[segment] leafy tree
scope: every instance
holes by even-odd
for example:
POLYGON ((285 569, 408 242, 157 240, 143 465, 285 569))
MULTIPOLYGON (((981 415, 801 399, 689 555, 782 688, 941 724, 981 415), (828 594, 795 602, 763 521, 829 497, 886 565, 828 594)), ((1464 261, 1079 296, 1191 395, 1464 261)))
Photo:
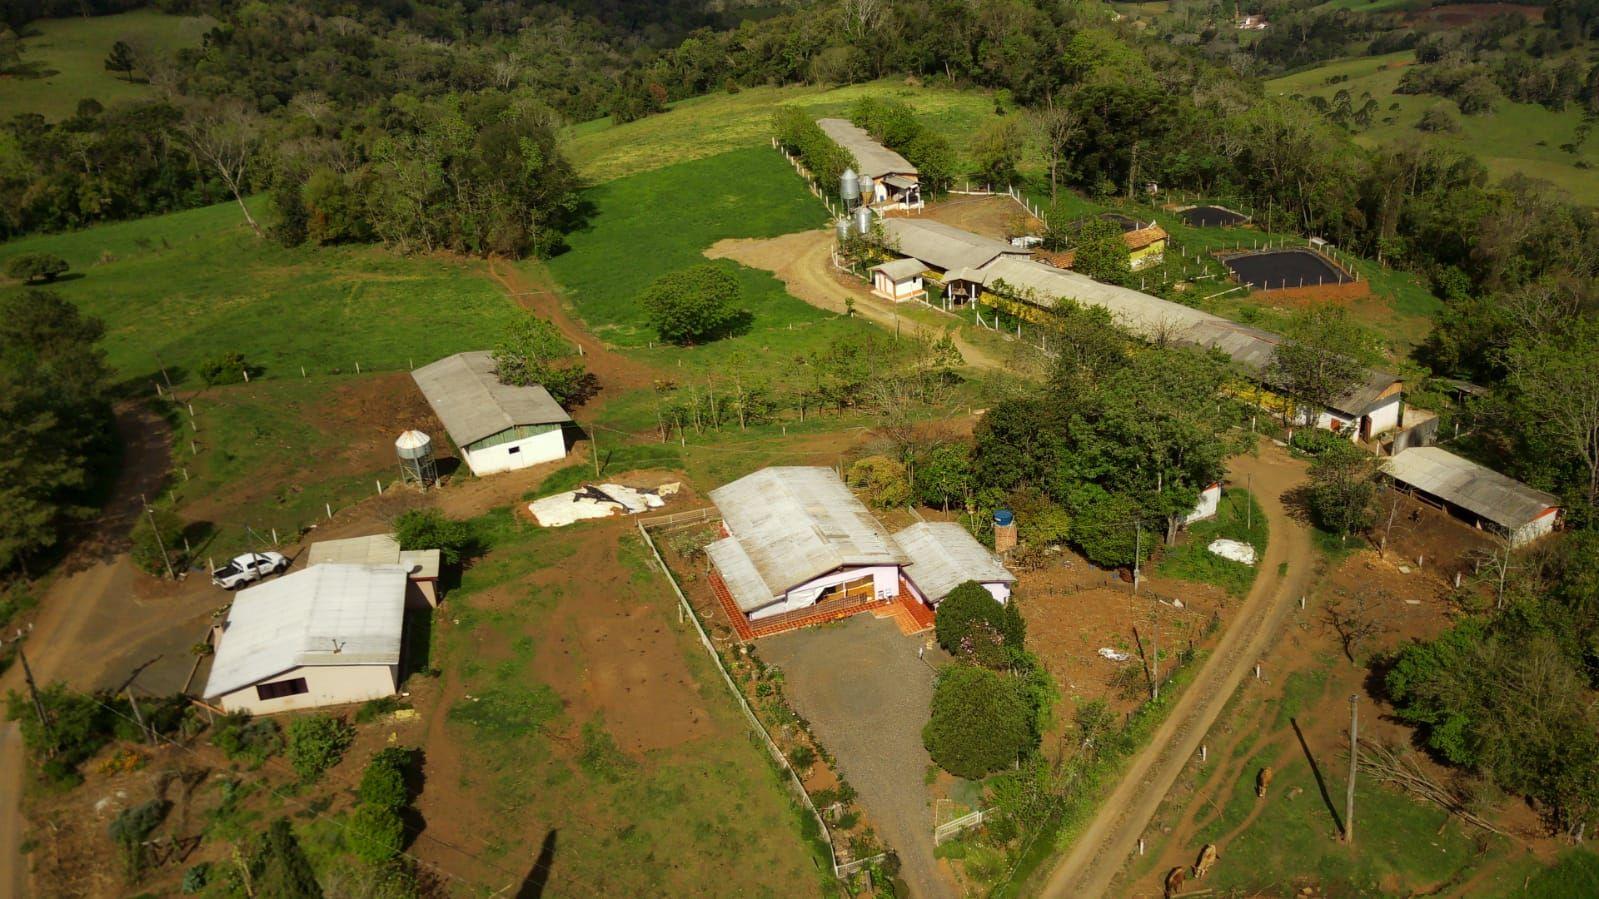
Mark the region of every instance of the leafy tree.
POLYGON ((1268 370, 1268 380, 1285 393, 1295 407, 1290 423, 1302 416, 1309 416, 1308 426, 1314 426, 1314 416, 1358 384, 1363 374, 1363 358, 1373 356, 1373 341, 1369 333, 1351 318, 1342 306, 1319 306, 1297 317, 1289 329, 1289 340, 1277 345, 1268 370))
POLYGON ((876 455, 863 458, 851 464, 846 481, 850 486, 862 491, 870 504, 878 508, 892 508, 902 506, 909 502, 912 494, 910 482, 905 465, 887 456, 876 455))
POLYGON ((59 682, 39 689, 39 700, 50 723, 48 731, 40 725, 32 703, 26 694, 12 691, 7 694, 7 717, 19 724, 25 745, 35 760, 39 762, 46 777, 55 783, 72 786, 82 782, 76 767, 91 758, 114 737, 117 715, 96 697, 74 691, 59 682))
POLYGON ((1028 709, 1012 681, 988 669, 957 664, 947 666, 940 672, 932 701, 930 719, 923 731, 923 741, 935 763, 956 776, 977 779, 1016 763, 1020 757, 1037 747, 1028 709))
POLYGON ((326 715, 312 715, 293 719, 288 728, 287 755, 292 767, 304 783, 314 782, 327 770, 337 763, 354 740, 354 729, 341 719, 326 715))
POLYGON ((971 461, 968 448, 960 443, 949 442, 936 445, 921 456, 915 467, 915 492, 920 501, 929 505, 937 505, 948 511, 952 503, 966 503, 972 487, 971 461))
POLYGON ((976 170, 977 177, 997 189, 1009 186, 1018 179, 1017 166, 1023 154, 1025 136, 1021 127, 1013 118, 996 119, 984 126, 975 137, 968 151, 976 170))
POLYGON ((394 858, 404 846, 405 832, 403 819, 395 809, 369 803, 361 803, 352 811, 348 825, 348 843, 352 852, 359 858, 369 863, 382 863, 394 858))
POLYGON ((149 574, 164 577, 168 575, 168 565, 175 573, 185 570, 189 561, 183 550, 185 523, 176 513, 162 508, 150 507, 149 511, 140 516, 131 533, 130 558, 139 569, 149 574))
POLYGON ((132 83, 132 73, 136 63, 135 56, 131 47, 124 41, 119 40, 114 42, 109 53, 104 62, 104 68, 109 71, 123 74, 128 81, 132 83))
POLYGON ((409 790, 406 783, 406 773, 413 763, 411 750, 389 747, 375 754, 363 772, 357 791, 357 796, 360 802, 388 809, 401 809, 409 803, 409 790))
POLYGON ((1308 496, 1311 513, 1321 527, 1343 538, 1369 527, 1374 523, 1377 486, 1375 478, 1378 462, 1372 454, 1344 440, 1340 445, 1330 446, 1313 460, 1309 470, 1310 484, 1308 496))
POLYGON ((1099 487, 1091 485, 1078 491, 1072 504, 1072 540, 1092 563, 1105 567, 1131 566, 1139 552, 1146 562, 1153 550, 1158 532, 1145 520, 1147 515, 1134 497, 1123 493, 1109 493, 1099 487), (1144 531, 1141 538, 1138 529, 1139 522, 1143 524, 1144 531))
POLYGON ((593 395, 598 389, 597 379, 579 362, 568 361, 572 355, 572 346, 550 322, 530 314, 515 321, 502 341, 493 352, 497 376, 502 383, 519 386, 541 385, 562 405, 579 404, 593 395))
POLYGON ((1111 221, 1094 217, 1084 221, 1076 232, 1074 246, 1073 270, 1100 281, 1113 284, 1126 284, 1131 272, 1129 252, 1120 227, 1111 221))
POLYGON ((1515 430, 1533 459, 1541 455, 1564 461, 1581 473, 1572 480, 1578 483, 1590 508, 1599 508, 1599 380, 1594 369, 1599 356, 1599 320, 1588 317, 1571 322, 1555 340, 1543 336, 1519 339, 1509 350, 1507 360, 1509 393, 1507 404, 1515 430))
POLYGON ((323 893, 308 858, 296 839, 288 817, 279 817, 272 822, 256 842, 246 864, 250 881, 257 896, 272 896, 287 899, 322 899, 323 893))
POLYGON ((749 313, 735 306, 742 296, 739 282, 731 272, 720 266, 705 264, 661 275, 645 290, 639 304, 648 311, 651 324, 663 341, 681 345, 690 345, 727 335, 750 318, 749 313))
POLYGON ((967 658, 991 668, 1005 667, 1010 657, 1007 648, 1020 649, 1023 632, 1018 630, 1019 620, 1007 615, 1005 606, 996 600, 982 585, 971 580, 959 585, 939 603, 935 619, 935 633, 939 643, 945 650, 960 658, 967 658))
POLYGON ((442 562, 451 565, 459 565, 483 551, 469 523, 448 517, 436 509, 413 509, 403 513, 394 520, 396 538, 402 551, 439 549, 442 562))
POLYGON ((68 261, 55 254, 42 252, 31 252, 16 255, 7 261, 6 270, 7 276, 27 283, 51 282, 69 270, 68 261))

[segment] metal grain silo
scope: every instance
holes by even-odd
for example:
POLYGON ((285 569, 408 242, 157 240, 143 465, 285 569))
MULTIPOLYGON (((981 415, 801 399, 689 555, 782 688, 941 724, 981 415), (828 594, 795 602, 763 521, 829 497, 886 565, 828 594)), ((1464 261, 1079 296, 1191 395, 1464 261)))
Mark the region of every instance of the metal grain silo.
POLYGON ((398 437, 395 443, 403 481, 416 483, 425 488, 437 481, 437 471, 430 438, 426 433, 416 430, 407 430, 398 437))
POLYGON ((855 209, 854 222, 857 233, 863 236, 868 235, 871 230, 873 221, 872 214, 872 210, 867 206, 863 205, 855 209))
POLYGON ((860 182, 857 175, 851 168, 846 168, 840 177, 840 196, 846 208, 853 208, 860 203, 861 196, 860 182))

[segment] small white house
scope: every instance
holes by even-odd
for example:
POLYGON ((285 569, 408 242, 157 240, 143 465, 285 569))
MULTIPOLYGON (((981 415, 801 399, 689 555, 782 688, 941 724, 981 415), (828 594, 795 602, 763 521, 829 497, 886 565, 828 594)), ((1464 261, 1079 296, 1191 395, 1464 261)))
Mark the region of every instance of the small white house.
POLYGON ((900 570, 909 560, 892 537, 829 467, 774 467, 761 470, 710 492, 710 497, 720 511, 726 536, 708 545, 705 551, 741 612, 754 621, 828 602, 887 600, 900 595, 900 570))
POLYGON ((893 537, 911 561, 901 570, 914 595, 927 605, 935 607, 963 582, 974 581, 980 584, 1001 604, 1008 601, 1016 580, 997 556, 981 544, 960 524, 953 522, 920 522, 895 533, 893 537))
POLYGON ((918 260, 911 258, 902 258, 878 264, 870 269, 874 294, 896 302, 901 302, 920 298, 926 295, 923 280, 924 266, 918 260))
POLYGON ((491 352, 473 351, 446 357, 412 372, 413 378, 448 432, 470 470, 478 476, 526 468, 564 457, 568 450, 564 426, 572 420, 543 386, 509 386, 499 381, 491 352))
POLYGON ((357 703, 394 694, 399 680, 408 570, 399 565, 360 565, 329 563, 316 565, 245 589, 236 596, 223 624, 214 631, 215 651, 203 696, 224 710, 266 714, 323 706, 357 703))

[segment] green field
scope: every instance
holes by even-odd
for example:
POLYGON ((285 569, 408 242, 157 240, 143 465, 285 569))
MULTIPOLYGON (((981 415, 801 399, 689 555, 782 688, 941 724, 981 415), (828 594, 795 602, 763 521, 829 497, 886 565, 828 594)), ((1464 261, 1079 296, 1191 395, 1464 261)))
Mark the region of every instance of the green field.
POLYGON ((1180 544, 1166 550, 1156 569, 1161 576, 1213 584, 1224 589, 1232 596, 1245 596, 1254 581, 1258 569, 1217 556, 1206 549, 1213 540, 1224 538, 1246 542, 1255 547, 1258 556, 1263 556, 1268 538, 1265 516, 1248 492, 1242 489, 1228 489, 1222 497, 1215 517, 1193 524, 1180 544))
POLYGON ((45 251, 63 255, 73 266, 68 278, 48 287, 107 323, 106 348, 113 367, 125 378, 150 379, 164 362, 175 383, 196 385, 195 366, 223 351, 239 351, 267 377, 299 377, 301 367, 314 374, 408 368, 447 354, 490 345, 517 310, 475 264, 435 257, 395 255, 377 247, 284 248, 255 236, 245 227, 236 204, 226 204, 62 234, 33 237, 0 245, 0 262, 20 252, 45 251))
POLYGON ((120 40, 135 48, 162 54, 199 44, 202 35, 216 24, 209 16, 183 17, 144 10, 115 15, 38 21, 25 25, 21 67, 27 73, 0 76, 0 109, 8 119, 12 114, 35 113, 54 119, 71 115, 80 99, 93 98, 103 103, 146 96, 151 90, 136 71, 133 81, 104 69, 104 61, 113 44, 120 40))
POLYGON ((1372 127, 1355 135, 1355 141, 1368 145, 1420 139, 1466 149, 1478 157, 1496 179, 1517 173, 1549 181, 1575 199, 1599 197, 1599 143, 1588 140, 1575 156, 1559 149, 1573 140, 1584 116, 1577 104, 1558 113, 1537 105, 1501 99, 1491 114, 1462 116, 1450 101, 1431 95, 1400 95, 1393 92, 1414 54, 1404 51, 1392 54, 1335 61, 1266 82, 1269 93, 1315 95, 1329 98, 1344 88, 1358 106, 1362 94, 1369 91, 1381 106, 1372 127), (1415 127, 1424 112, 1437 103, 1446 103, 1461 129, 1453 135, 1426 134, 1415 127), (1329 85, 1328 78, 1347 75, 1349 80, 1329 85))
POLYGON ((575 125, 567 128, 565 150, 584 176, 598 183, 676 163, 714 156, 733 149, 770 143, 772 112, 781 104, 797 105, 817 116, 845 114, 856 99, 867 95, 899 97, 919 112, 924 123, 950 136, 972 133, 985 121, 994 117, 995 100, 986 94, 938 88, 917 88, 888 80, 833 89, 804 86, 749 88, 733 94, 719 93, 677 102, 667 112, 616 126, 608 117, 575 125))

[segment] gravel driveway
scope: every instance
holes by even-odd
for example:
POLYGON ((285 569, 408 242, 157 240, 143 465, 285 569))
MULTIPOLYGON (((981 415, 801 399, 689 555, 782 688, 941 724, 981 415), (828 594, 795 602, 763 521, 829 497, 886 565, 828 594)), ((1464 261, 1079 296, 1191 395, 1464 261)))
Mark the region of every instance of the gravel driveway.
POLYGON ((835 756, 842 774, 856 790, 867 817, 885 842, 897 851, 902 863, 901 875, 916 896, 925 899, 954 899, 955 887, 940 874, 933 852, 932 812, 923 776, 931 761, 921 742, 921 731, 928 719, 934 670, 950 658, 935 646, 921 660, 916 653, 930 634, 906 638, 892 621, 861 614, 837 624, 794 631, 760 640, 758 647, 763 660, 784 670, 788 695, 795 708, 810 723, 816 736, 835 756))

